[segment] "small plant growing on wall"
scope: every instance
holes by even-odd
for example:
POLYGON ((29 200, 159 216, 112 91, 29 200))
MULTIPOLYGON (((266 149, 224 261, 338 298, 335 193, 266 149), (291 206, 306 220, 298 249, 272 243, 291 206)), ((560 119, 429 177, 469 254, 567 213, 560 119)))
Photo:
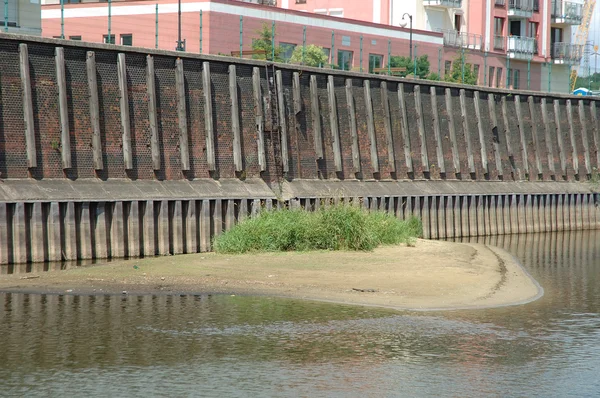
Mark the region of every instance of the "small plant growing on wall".
POLYGON ((52 141, 51 141, 50 145, 52 149, 58 152, 60 152, 60 143, 58 141, 54 140, 52 141))

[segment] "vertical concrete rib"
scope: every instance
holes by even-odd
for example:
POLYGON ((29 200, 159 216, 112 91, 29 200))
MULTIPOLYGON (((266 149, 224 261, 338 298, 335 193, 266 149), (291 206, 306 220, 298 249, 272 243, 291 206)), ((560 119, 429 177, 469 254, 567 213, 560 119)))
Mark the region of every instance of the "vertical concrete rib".
MULTIPOLYGON (((49 207, 47 221, 48 249, 48 261, 60 261, 62 258, 62 252, 61 248, 62 244, 61 237, 61 222, 60 207, 58 202, 50 202, 49 207)), ((5 214, 5 208, 3 209, 0 203, 0 242, 2 242, 2 232, 3 226, 1 222, 2 215, 5 214)), ((1 258, 0 263, 2 263, 1 258)))
POLYGON ((237 76, 236 65, 229 65, 229 90, 231 105, 231 115, 233 139, 233 154, 235 171, 239 172, 243 170, 243 166, 241 144, 241 130, 239 113, 238 92, 237 76))
MULTIPOLYGON (((260 78, 260 71, 258 67, 253 67, 252 79, 253 83, 253 88, 254 108, 256 131, 257 141, 256 139, 257 147, 259 169, 261 172, 266 170, 265 142, 264 141, 264 119, 263 102, 260 78)), ((311 78, 311 84, 312 82, 312 76, 311 78)), ((314 121, 314 114, 313 119, 314 121)))
POLYGON ((79 259, 92 259, 92 238, 90 206, 90 202, 82 202, 79 207, 79 217, 78 221, 79 237, 79 259))
POLYGON ((522 114, 520 97, 519 95, 515 95, 514 101, 517 120, 520 137, 521 144, 522 160, 522 165, 527 178, 530 173, 529 169, 529 165, 527 149, 527 141, 525 133, 524 123, 522 114))
POLYGON ((77 258, 76 228, 75 215, 75 206, 74 202, 70 201, 65 204, 64 211, 63 219, 64 241, 64 245, 63 260, 76 260, 77 258))
POLYGON ((157 252, 155 228, 156 228, 156 219, 154 209, 154 201, 149 200, 144 203, 144 211, 142 220, 143 224, 143 252, 144 256, 154 256, 157 252))
POLYGON ((461 107, 461 116, 462 120, 463 132, 465 137, 467 149, 467 155, 468 161, 469 171, 473 176, 476 172, 474 162, 472 145, 471 140, 471 133, 469 123, 469 116, 467 112, 466 103, 466 95, 464 89, 460 89, 459 96, 460 103, 461 107))
POLYGON ((185 222, 186 239, 185 246, 185 253, 198 253, 197 237, 197 233, 198 229, 196 207, 197 209, 196 200, 189 200, 186 205, 185 222))
POLYGON ((442 137, 441 132, 437 101, 437 96, 436 87, 432 86, 430 88, 431 105, 432 107, 433 120, 434 134, 436 141, 436 151, 438 167, 441 173, 445 174, 446 172, 442 142, 442 137))
POLYGON ((539 137, 536 122, 537 118, 535 110, 535 102, 533 96, 528 96, 528 102, 530 114, 531 126, 532 139, 534 147, 534 156, 536 164, 537 174, 541 176, 543 173, 543 169, 540 157, 539 156, 540 152, 539 141, 539 137))
MULTIPOLYGON (((107 237, 107 206, 106 202, 98 202, 95 207, 95 211, 93 215, 92 223, 92 227, 95 245, 95 253, 97 258, 108 258, 108 247, 109 241, 107 237)), ((108 206, 111 206, 109 202, 108 206)))
POLYGON ((170 215, 171 218, 170 223, 172 227, 171 233, 172 245, 172 254, 179 254, 183 253, 184 239, 183 217, 182 200, 175 200, 173 206, 173 211, 170 215))
POLYGON ((542 97, 540 105, 541 113, 544 126, 544 133, 546 145, 547 155, 547 160, 548 166, 551 174, 556 180, 556 172, 555 167, 553 147, 552 140, 552 134, 550 125, 550 121, 548 117, 547 110, 547 99, 542 97))
POLYGON ((214 127, 212 99, 212 87, 210 67, 210 63, 206 60, 203 64, 202 71, 204 102, 204 114, 206 138, 206 151, 207 163, 209 171, 215 171, 216 168, 214 137, 214 127))
POLYGON ((379 172, 379 163, 374 121, 373 109, 371 93, 370 80, 364 80, 363 83, 365 102, 367 117, 367 128, 369 136, 370 142, 370 146, 371 164, 374 172, 377 173, 379 172))
POLYGON ((61 133, 61 149, 62 168, 67 169, 72 167, 70 139, 69 114, 68 109, 67 93, 66 78, 64 56, 64 47, 55 47, 55 54, 56 82, 58 88, 58 99, 61 133))
POLYGON ((429 173, 430 169, 430 165, 428 157, 426 137, 426 133, 424 123, 424 117, 422 105, 421 94, 421 90, 419 85, 414 85, 414 91, 415 107, 417 122, 418 132, 420 140, 421 148, 421 157, 422 169, 423 173, 429 173))
POLYGON ((403 140, 404 155, 408 173, 414 173, 411 145, 409 130, 409 126, 406 106, 404 90, 404 84, 399 82, 397 91, 401 115, 401 124, 403 140))
POLYGON ((361 166, 358 135, 356 116, 355 103, 353 93, 353 84, 352 79, 346 79, 345 86, 346 96, 348 111, 348 116, 350 124, 350 128, 352 143, 352 157, 353 171, 358 174, 361 170, 361 166))
POLYGON ((580 121, 581 130, 581 134, 584 151, 584 158, 586 170, 586 174, 590 175, 592 171, 590 157, 590 149, 589 145, 587 127, 588 123, 585 118, 585 110, 584 101, 580 99, 578 102, 579 115, 580 121))
POLYGON ((504 124, 504 138, 506 142, 507 152, 508 157, 512 173, 514 178, 521 178, 521 176, 517 176, 517 170, 515 169, 514 154, 512 143, 512 134, 510 130, 509 117, 506 100, 506 96, 501 96, 501 106, 504 124))
POLYGON ((454 173, 457 174, 461 173, 460 166, 460 160, 458 148, 458 142, 456 136, 456 132, 452 102, 452 94, 450 88, 445 88, 445 97, 446 111, 448 119, 448 126, 451 146, 452 154, 452 158, 454 173))
POLYGON ((496 166, 497 172, 500 179, 502 179, 503 175, 503 171, 501 155, 500 148, 500 138, 497 118, 496 109, 496 104, 494 94, 488 92, 488 103, 490 118, 492 125, 492 140, 494 155, 496 166))
POLYGON ((328 98, 330 122, 331 134, 334 158, 334 161, 336 172, 343 172, 340 142, 340 136, 338 124, 337 105, 335 94, 334 76, 329 75, 327 84, 328 98))
POLYGON ((161 166, 161 159, 159 142, 158 137, 157 104, 155 85, 154 61, 152 55, 147 55, 146 60, 146 79, 148 99, 148 111, 150 134, 150 141, 153 170, 160 170, 161 166))
POLYGON ((131 201, 128 207, 127 227, 128 247, 128 257, 140 257, 140 220, 139 201, 131 201))
POLYGON ((166 255, 170 254, 169 233, 169 203, 167 200, 163 200, 156 203, 156 207, 155 210, 157 214, 155 215, 156 223, 156 227, 158 246, 158 255, 166 255))
POLYGON ((32 206, 32 210, 30 222, 31 240, 30 244, 31 246, 31 262, 42 262, 46 260, 44 249, 45 244, 44 229, 44 225, 45 221, 41 202, 34 202, 32 206))
POLYGON ((485 140, 485 130, 483 121, 481 116, 480 103, 480 96, 479 91, 474 91, 474 101, 476 117, 477 126, 479 135, 480 146, 480 150, 482 165, 485 174, 489 174, 489 167, 486 147, 485 140))
POLYGON ((117 72, 119 85, 120 107, 122 134, 122 146, 124 166, 128 170, 133 168, 133 159, 131 137, 131 129, 129 107, 129 103, 128 86, 126 66, 126 57, 125 53, 118 53, 117 60, 117 72))
POLYGON ((110 233, 111 241, 111 258, 122 258, 126 256, 125 243, 125 223, 124 218, 125 218, 123 202, 121 201, 117 201, 112 204, 111 223, 110 233))
POLYGON ((200 252, 208 252, 211 248, 211 223, 210 204, 210 200, 205 199, 201 201, 200 222, 200 252))
POLYGON ((396 172, 396 162, 394 146, 391 123, 391 118, 389 102, 388 93, 387 82, 383 81, 380 83, 381 97, 384 115, 384 126, 386 133, 387 146, 388 158, 388 164, 391 172, 394 173, 396 172))
POLYGON ((580 175, 578 154, 574 128, 573 121, 572 108, 572 104, 569 98, 566 102, 567 113, 567 117, 569 128, 569 134, 571 146, 571 150, 573 166, 576 176, 580 175))
POLYGON ((281 147, 281 157, 284 173, 289 173, 289 163, 288 142, 287 119, 286 105, 283 92, 282 71, 277 69, 275 73, 278 108, 279 124, 281 147))

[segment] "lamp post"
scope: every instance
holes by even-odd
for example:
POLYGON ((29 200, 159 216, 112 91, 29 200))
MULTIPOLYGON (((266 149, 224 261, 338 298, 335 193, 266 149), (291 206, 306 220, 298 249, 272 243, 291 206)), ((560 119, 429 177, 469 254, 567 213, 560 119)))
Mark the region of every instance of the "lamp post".
POLYGON ((178 39, 177 44, 176 51, 185 51, 185 40, 182 41, 181 36, 181 0, 178 0, 178 39))
MULTIPOLYGON (((413 17, 412 15, 408 13, 404 13, 402 17, 402 21, 405 21, 405 17, 407 17, 408 16, 410 24, 409 26, 410 32, 410 49, 409 54, 411 62, 412 62, 412 55, 413 47, 412 43, 413 29, 413 17)), ((406 22, 401 23, 401 27, 406 27, 406 22)))

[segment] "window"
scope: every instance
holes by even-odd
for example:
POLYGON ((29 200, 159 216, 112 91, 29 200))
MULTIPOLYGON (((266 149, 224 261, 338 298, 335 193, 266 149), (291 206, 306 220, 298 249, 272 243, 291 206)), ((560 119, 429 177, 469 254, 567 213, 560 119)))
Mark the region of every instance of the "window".
POLYGON ((0 27, 4 25, 5 21, 7 21, 8 26, 17 26, 18 17, 17 8, 18 0, 9 0, 6 4, 7 8, 6 9, 7 14, 5 17, 5 5, 4 1, 0 2, 0 27))
POLYGON ((495 72, 495 67, 491 66, 489 68, 488 85, 489 87, 493 87, 494 78, 495 72))
POLYGON ((495 25, 494 31, 496 36, 502 36, 503 34, 504 28, 503 30, 504 22, 504 18, 495 17, 494 20, 494 27, 495 25))
POLYGON ((121 34, 120 38, 121 40, 121 45, 128 46, 132 46, 133 44, 132 34, 121 34))
POLYGON ((450 73, 452 65, 452 62, 448 60, 446 62, 445 60, 444 71, 445 75, 451 74, 450 73))
POLYGON ((53 36, 54 39, 62 39, 62 36, 53 36))
POLYGON ((351 51, 343 50, 339 50, 338 53, 338 65, 340 69, 348 71, 352 69, 353 63, 353 52, 351 51))
POLYGON ((315 9, 314 12, 315 14, 326 15, 327 15, 327 9, 315 9))
POLYGON ((480 66, 477 64, 476 63, 473 67, 473 72, 476 78, 475 85, 479 84, 479 74, 480 66))
POLYGON ((512 72, 513 78, 513 82, 512 84, 514 89, 517 90, 520 88, 520 71, 516 69, 513 69, 512 72))
POLYGON ((462 31, 461 30, 462 22, 462 15, 460 14, 455 14, 454 21, 454 29, 458 32, 462 31))
POLYGON ((344 16, 344 10, 342 9, 330 9, 329 11, 329 15, 332 16, 336 17, 340 17, 340 18, 344 16))
POLYGON ((496 83, 496 87, 502 87, 502 81, 503 69, 499 67, 497 69, 496 83))
POLYGON ((377 68, 381 68, 383 64, 383 55, 371 54, 369 54, 369 73, 373 73, 373 70, 377 68))
POLYGON ((528 33, 527 31, 528 37, 534 38, 537 38, 538 34, 538 23, 534 22, 528 22, 528 33))
POLYGON ((507 87, 508 89, 512 89, 512 75, 513 69, 508 68, 507 71, 507 87))
POLYGON ((330 48, 324 48, 322 49, 325 54, 329 63, 330 60, 330 55, 331 51, 330 48))
POLYGON ((283 60, 288 61, 290 60, 295 49, 297 45, 292 43, 286 43, 280 42, 281 51, 280 55, 283 60))
POLYGON ((103 35, 103 43, 108 44, 115 44, 115 35, 111 34, 110 37, 110 39, 108 35, 103 35))
POLYGON ((69 36, 70 41, 71 40, 75 40, 80 41, 82 40, 82 36, 78 35, 76 36, 69 36))

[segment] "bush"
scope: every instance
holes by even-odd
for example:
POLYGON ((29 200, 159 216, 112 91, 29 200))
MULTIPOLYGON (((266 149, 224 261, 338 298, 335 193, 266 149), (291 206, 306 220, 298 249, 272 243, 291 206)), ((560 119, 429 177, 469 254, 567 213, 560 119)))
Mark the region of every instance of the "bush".
POLYGON ((392 215, 382 212, 371 212, 348 205, 337 205, 314 212, 310 212, 298 209, 291 210, 287 209, 264 211, 257 217, 244 221, 215 239, 214 248, 216 252, 229 253, 329 250, 353 250, 370 251, 382 244, 412 243, 415 238, 421 235, 422 226, 419 220, 415 218, 405 221, 399 220, 392 215))
POLYGON ((297 46, 294 50, 291 57, 290 62, 296 64, 303 64, 309 66, 316 67, 320 67, 328 63, 329 60, 327 55, 324 51, 322 47, 310 44, 304 48, 301 46, 297 46))

